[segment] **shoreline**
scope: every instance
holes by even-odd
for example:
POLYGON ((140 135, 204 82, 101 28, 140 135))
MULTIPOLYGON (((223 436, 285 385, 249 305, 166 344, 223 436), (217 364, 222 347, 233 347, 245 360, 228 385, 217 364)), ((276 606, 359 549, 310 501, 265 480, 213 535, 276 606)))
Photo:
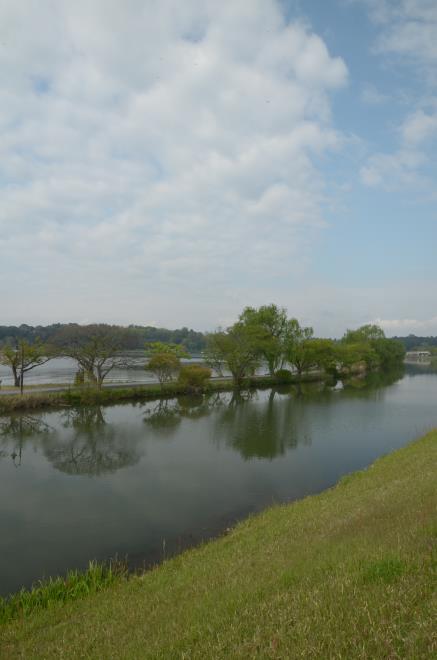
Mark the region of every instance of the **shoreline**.
POLYGON ((207 386, 200 388, 193 388, 174 382, 163 384, 125 385, 121 387, 109 385, 99 389, 88 387, 71 387, 64 390, 48 392, 27 392, 22 395, 18 394, 4 394, 0 396, 0 416, 16 412, 20 412, 49 409, 57 409, 80 405, 109 405, 123 402, 172 398, 179 395, 204 394, 241 389, 261 389, 281 385, 290 385, 303 383, 332 381, 332 377, 318 372, 305 374, 301 376, 292 376, 286 380, 269 376, 255 376, 246 379, 239 389, 231 378, 215 379, 208 382, 207 386))

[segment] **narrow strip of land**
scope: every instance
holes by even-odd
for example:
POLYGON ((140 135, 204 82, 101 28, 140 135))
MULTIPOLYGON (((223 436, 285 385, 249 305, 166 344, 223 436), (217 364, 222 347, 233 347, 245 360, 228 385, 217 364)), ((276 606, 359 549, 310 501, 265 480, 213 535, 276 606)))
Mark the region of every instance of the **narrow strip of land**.
POLYGON ((55 606, 5 626, 0 632, 1 657, 64 658, 339 658, 434 658, 437 648, 435 625, 436 593, 437 491, 436 487, 437 431, 378 461, 367 470, 344 478, 336 488, 289 505, 277 506, 238 525, 229 535, 168 561, 155 570, 117 584, 96 595, 61 606, 55 606))

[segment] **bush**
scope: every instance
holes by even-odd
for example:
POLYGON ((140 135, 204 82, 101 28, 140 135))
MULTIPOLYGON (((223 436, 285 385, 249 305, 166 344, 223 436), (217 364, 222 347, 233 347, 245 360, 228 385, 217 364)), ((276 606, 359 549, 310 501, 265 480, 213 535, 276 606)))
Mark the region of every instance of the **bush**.
POLYGON ((154 374, 158 379, 161 385, 170 382, 180 370, 180 358, 171 352, 154 353, 145 367, 145 370, 154 374))
POLYGON ((293 379, 293 375, 291 371, 286 369, 281 369, 275 372, 275 379, 279 381, 284 383, 291 382, 293 379))
POLYGON ((203 388, 208 380, 211 378, 211 369, 198 365, 186 365, 181 368, 179 375, 178 381, 181 385, 192 388, 203 388))

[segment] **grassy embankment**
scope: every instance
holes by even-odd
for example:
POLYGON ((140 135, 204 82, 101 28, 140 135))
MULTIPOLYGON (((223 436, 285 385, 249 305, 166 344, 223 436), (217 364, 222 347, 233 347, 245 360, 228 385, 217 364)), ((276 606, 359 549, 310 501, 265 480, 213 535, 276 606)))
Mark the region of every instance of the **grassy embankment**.
POLYGON ((437 436, 436 430, 413 444, 377 461, 370 469, 346 477, 333 489, 288 505, 276 506, 238 525, 229 535, 178 556, 142 576, 118 580, 99 593, 15 619, 0 628, 1 657, 61 658, 255 658, 431 658, 437 653, 437 640, 435 628, 436 590, 437 494, 436 490, 437 436))
MULTIPOLYGON (((173 397, 179 395, 192 393, 192 389, 175 381, 161 386, 157 384, 146 384, 138 386, 132 386, 96 389, 92 387, 71 387, 61 392, 27 392, 22 395, 18 394, 5 394, 0 396, 0 415, 21 411, 81 405, 108 405, 126 401, 136 401, 154 399, 161 397, 173 397)), ((232 391, 235 387, 231 378, 212 380, 201 390, 195 393, 207 393, 221 391, 232 391)), ((246 379, 244 388, 257 388, 268 387, 282 383, 284 381, 268 376, 259 376, 246 379)), ((319 373, 309 373, 299 378, 295 377, 290 378, 289 383, 321 381, 324 377, 319 373)))

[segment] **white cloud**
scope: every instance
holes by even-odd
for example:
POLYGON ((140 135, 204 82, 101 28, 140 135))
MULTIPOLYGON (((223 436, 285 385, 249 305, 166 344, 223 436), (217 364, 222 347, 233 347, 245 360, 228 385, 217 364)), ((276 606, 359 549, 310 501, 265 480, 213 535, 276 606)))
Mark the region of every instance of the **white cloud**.
POLYGON ((216 286, 216 294, 225 297, 239 279, 256 288, 266 272, 291 274, 310 233, 323 224, 324 183, 313 163, 314 157, 340 146, 342 138, 331 128, 329 93, 346 83, 347 71, 342 59, 331 57, 322 40, 299 23, 286 24, 275 0, 236 0, 230 4, 211 1, 95 0, 20 3, 6 0, 0 6, 0 189, 0 243, 4 316, 9 320, 29 318, 27 303, 36 297, 47 318, 76 318, 80 315, 114 318, 128 291, 142 298, 141 305, 154 305, 157 297, 167 296, 167 306, 178 305, 179 287, 197 292, 196 306, 216 286), (68 298, 60 293, 61 281, 68 288, 73 279, 68 298))
POLYGON ((437 111, 429 113, 424 112, 421 108, 406 119, 401 128, 403 142, 414 147, 422 143, 426 140, 432 139, 433 137, 437 136, 437 111))
MULTIPOLYGON (((391 190, 406 186, 418 186, 421 193, 427 186, 430 191, 433 186, 423 172, 423 168, 428 162, 427 151, 430 144, 426 142, 437 134, 437 115, 435 98, 429 98, 431 90, 435 90, 437 55, 437 3, 433 0, 357 0, 368 7, 372 18, 379 27, 379 35, 376 42, 376 51, 379 55, 394 56, 396 62, 408 63, 411 67, 409 77, 413 76, 416 85, 422 83, 425 102, 419 100, 399 127, 400 144, 398 149, 392 153, 377 153, 371 156, 360 172, 362 182, 369 186, 381 186, 391 190)), ((372 102, 372 90, 365 90, 363 98, 366 102, 372 102)))
POLYGON ((384 51, 407 56, 427 67, 431 67, 437 60, 437 6, 434 0, 384 0, 381 2, 382 10, 379 19, 386 27, 379 40, 379 48, 384 51))
POLYGON ((412 319, 408 318, 396 319, 375 319, 373 322, 383 328, 386 332, 392 336, 394 335, 403 336, 410 334, 415 334, 419 336, 428 336, 437 334, 437 316, 427 319, 412 319))
POLYGON ((365 165, 360 170, 361 181, 367 186, 372 187, 380 186, 387 190, 395 190, 403 186, 419 186, 423 184, 423 178, 417 174, 417 170, 425 162, 425 155, 418 151, 402 148, 396 152, 389 154, 378 153, 370 157, 365 165))

